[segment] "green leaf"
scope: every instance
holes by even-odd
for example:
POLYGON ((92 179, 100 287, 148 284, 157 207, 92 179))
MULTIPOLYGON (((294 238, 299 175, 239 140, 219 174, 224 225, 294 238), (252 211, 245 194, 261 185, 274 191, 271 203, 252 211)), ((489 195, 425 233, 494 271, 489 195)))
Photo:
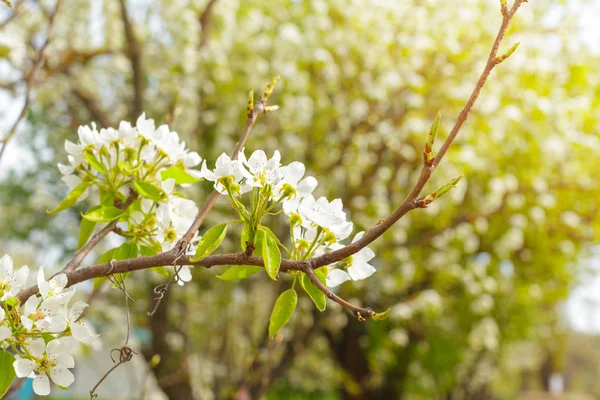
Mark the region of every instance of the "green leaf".
POLYGON ((281 254, 277 244, 275 240, 271 236, 266 234, 264 230, 259 230, 256 235, 257 241, 261 240, 261 246, 262 256, 265 264, 265 268, 270 278, 274 280, 279 280, 278 272, 280 267, 281 259, 281 254))
POLYGON ((171 275, 171 274, 167 268, 163 266, 159 266, 161 267, 155 267, 151 268, 152 271, 159 274, 163 276, 170 277, 171 275))
MULTIPOLYGON (((78 250, 86 244, 93 232, 95 227, 96 223, 95 221, 90 221, 84 218, 81 221, 79 237, 77 249, 78 250)), ((100 206, 96 206, 87 211, 89 212, 100 208, 100 206)))
POLYGON ((15 297, 13 297, 6 299, 4 302, 4 304, 11 307, 11 308, 19 305, 20 303, 19 299, 15 297))
POLYGON ((113 254, 112 258, 115 260, 123 260, 137 257, 139 250, 139 246, 135 243, 129 241, 124 243, 119 247, 116 250, 113 254))
MULTIPOLYGON (((318 288, 311 281, 309 277, 305 274, 301 272, 300 283, 302 287, 313 301, 318 309, 320 311, 324 311, 326 307, 326 295, 318 288)), ((326 277, 324 272, 318 269, 314 271, 320 282, 326 285, 326 277)))
POLYGON ((249 229, 248 225, 244 225, 244 227, 242 231, 240 241, 242 250, 245 251, 247 246, 246 245, 246 244, 249 239, 249 229))
POLYGON ((141 256, 152 256, 157 254, 162 250, 159 248, 157 248, 149 246, 140 246, 139 248, 141 256))
POLYGON ((297 295, 294 289, 288 289, 280 295, 275 304, 270 317, 269 332, 270 338, 274 338, 278 331, 288 323, 297 305, 297 295))
POLYGON ((200 241, 196 249, 195 255, 189 260, 192 262, 196 262, 201 260, 212 253, 221 243, 225 237, 227 230, 227 223, 223 223, 213 227, 206 232, 200 241))
POLYGON ((202 179, 196 178, 184 170, 176 166, 171 166, 161 172, 161 176, 163 180, 171 178, 175 179, 175 184, 180 184, 197 183, 202 179))
POLYGON ((280 241, 274 233, 267 227, 261 225, 257 228, 260 230, 262 230, 276 242, 280 247, 285 248, 285 247, 280 241))
POLYGON ((89 221, 96 222, 110 222, 120 217, 124 212, 124 211, 113 206, 107 205, 102 205, 101 207, 95 210, 91 211, 81 216, 89 221))
MULTIPOLYGON (((128 242, 124 242, 121 246, 109 250, 102 255, 98 260, 97 264, 103 264, 108 263, 112 260, 122 260, 137 257, 139 251, 139 247, 136 243, 128 242)), ((93 279, 93 289, 95 290, 99 288, 108 278, 106 277, 98 277, 93 279)))
POLYGON ((82 182, 70 192, 64 200, 53 210, 49 211, 47 209, 47 214, 55 214, 64 210, 74 205, 84 192, 88 188, 89 184, 88 182, 82 182))
POLYGON ((0 350, 0 398, 4 398, 4 396, 10 387, 16 376, 13 364, 15 361, 15 357, 9 352, 5 350, 0 350))
POLYGON ((387 319, 390 313, 390 309, 389 307, 386 311, 379 313, 373 313, 371 316, 373 320, 380 321, 387 319))
POLYGON ((162 202, 162 190, 154 185, 150 183, 146 182, 138 182, 134 182, 134 186, 136 190, 140 195, 144 197, 152 200, 156 202, 162 202))
POLYGON ((246 265, 238 265, 228 268, 224 273, 220 275, 216 275, 217 278, 225 281, 234 280, 244 279, 259 272, 264 269, 262 267, 246 265))
POLYGON ((106 176, 108 175, 104 165, 93 155, 93 153, 88 150, 84 152, 84 156, 85 158, 89 163, 92 167, 101 173, 106 176))

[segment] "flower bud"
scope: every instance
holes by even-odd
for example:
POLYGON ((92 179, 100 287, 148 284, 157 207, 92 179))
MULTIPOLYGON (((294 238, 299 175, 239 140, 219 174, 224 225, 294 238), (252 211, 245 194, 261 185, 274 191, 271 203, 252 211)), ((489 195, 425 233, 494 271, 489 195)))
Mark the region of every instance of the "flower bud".
POLYGON ((295 226, 300 226, 302 223, 303 222, 301 216, 297 213, 291 213, 290 215, 289 222, 292 227, 295 226))

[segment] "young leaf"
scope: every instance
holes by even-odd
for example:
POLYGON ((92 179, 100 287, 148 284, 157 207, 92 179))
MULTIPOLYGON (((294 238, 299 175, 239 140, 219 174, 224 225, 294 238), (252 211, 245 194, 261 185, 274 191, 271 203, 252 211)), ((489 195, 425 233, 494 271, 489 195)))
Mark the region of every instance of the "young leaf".
POLYGON ((11 308, 19 305, 20 303, 19 299, 15 297, 13 297, 6 299, 4 302, 5 305, 11 307, 11 308))
POLYGON ((206 232, 200 241, 196 249, 195 255, 189 260, 192 262, 196 262, 201 260, 212 253, 221 243, 225 237, 227 229, 227 223, 223 223, 213 227, 206 232))
MULTIPOLYGON (((324 311, 326 307, 326 295, 313 284, 310 279, 306 274, 302 273, 301 272, 300 283, 302 287, 313 301, 318 309, 320 311, 324 311)), ((326 286, 326 277, 323 271, 319 270, 314 271, 320 281, 326 286)))
POLYGON ((278 272, 280 267, 281 259, 281 254, 277 244, 271 236, 266 234, 264 230, 259 230, 256 235, 258 243, 260 237, 262 256, 265 264, 265 268, 270 278, 274 280, 279 280, 278 272))
POLYGON ((54 214, 64 210, 74 205, 84 192, 88 188, 89 184, 88 182, 82 182, 70 192, 64 200, 53 210, 49 211, 47 209, 47 214, 54 214))
POLYGON ((390 313, 390 309, 389 308, 385 311, 380 313, 373 313, 371 316, 373 320, 380 321, 387 319, 390 313))
POLYGON ((89 221, 96 222, 109 222, 114 220, 118 218, 123 214, 123 210, 117 208, 113 206, 108 205, 104 205, 99 208, 95 210, 91 211, 81 216, 89 221))
POLYGON ((160 247, 158 248, 147 246, 140 246, 139 250, 141 255, 144 256, 152 256, 157 254, 161 251, 160 247))
POLYGON ((202 179, 196 178, 184 170, 176 166, 171 166, 161 172, 162 179, 165 180, 171 178, 175 179, 175 184, 182 184, 197 183, 202 179))
POLYGON ((140 195, 144 197, 152 200, 156 202, 162 202, 162 190, 152 184, 145 182, 134 182, 134 186, 136 190, 140 195))
MULTIPOLYGON (((95 227, 96 223, 95 221, 90 221, 82 217, 80 228, 77 250, 81 249, 85 245, 92 234, 95 227)), ((87 212, 93 211, 100 208, 100 206, 96 206, 92 208, 87 212)))
POLYGON ((233 266, 228 269, 221 275, 216 275, 217 278, 225 281, 234 280, 244 279, 256 273, 257 273, 264 269, 262 267, 246 265, 236 265, 238 266, 233 266))
POLYGON ((15 357, 9 352, 5 350, 0 350, 0 398, 4 398, 4 396, 10 387, 16 376, 13 364, 15 361, 15 357))
POLYGON ((297 305, 297 294, 294 289, 288 289, 280 295, 275 304, 270 317, 269 332, 269 336, 272 340, 278 331, 288 323, 297 305))
POLYGON ((107 177, 107 173, 104 165, 89 151, 85 151, 84 154, 85 159, 89 162, 92 167, 107 177))

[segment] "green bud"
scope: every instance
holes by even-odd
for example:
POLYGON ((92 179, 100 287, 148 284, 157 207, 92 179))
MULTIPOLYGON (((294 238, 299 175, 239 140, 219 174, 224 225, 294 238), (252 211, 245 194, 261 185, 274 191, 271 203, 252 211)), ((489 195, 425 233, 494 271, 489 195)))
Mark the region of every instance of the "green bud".
POLYGON ((285 197, 285 198, 290 199, 294 198, 296 195, 296 189, 291 185, 289 183, 285 183, 280 191, 280 194, 285 197))
POLYGON ((326 245, 330 245, 336 242, 338 240, 337 239, 334 233, 333 233, 328 229, 324 229, 324 236, 323 234, 322 242, 326 244, 326 245))
POLYGON ((275 87, 278 82, 282 77, 282 75, 277 75, 266 88, 261 97, 261 102, 265 103, 273 91, 275 87))
POLYGON ((303 222, 301 216, 297 213, 291 213, 289 220, 289 222, 292 227, 295 226, 300 226, 302 223, 303 222))
POLYGON ((438 132, 441 119, 441 112, 438 113, 432 124, 428 133, 428 138, 426 143, 424 152, 425 160, 428 164, 432 162, 434 158, 433 149, 434 142, 438 132))

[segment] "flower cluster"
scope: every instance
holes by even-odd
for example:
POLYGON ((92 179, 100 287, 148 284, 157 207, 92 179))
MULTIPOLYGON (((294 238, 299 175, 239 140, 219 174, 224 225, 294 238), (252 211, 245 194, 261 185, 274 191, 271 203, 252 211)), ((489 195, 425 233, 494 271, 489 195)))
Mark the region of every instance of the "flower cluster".
MULTIPOLYGON (((224 153, 218 158, 214 170, 207 169, 205 161, 202 166, 201 174, 205 179, 215 182, 215 187, 220 193, 229 195, 244 222, 256 231, 262 218, 273 211, 277 205, 282 204, 283 211, 289 218, 293 247, 290 255, 292 259, 307 259, 325 252, 343 247, 339 242, 349 237, 353 229, 353 223, 347 220, 341 199, 330 201, 323 197, 315 199, 312 194, 318 183, 314 177, 310 176, 305 177, 305 166, 299 162, 293 162, 288 165, 281 165, 281 155, 277 150, 269 160, 263 150, 257 150, 247 158, 243 149, 239 154, 239 160, 233 160, 224 153), (239 196, 252 191, 250 198, 250 211, 240 202, 239 196)), ((327 275, 327 285, 331 287, 336 286, 348 280, 359 280, 367 278, 375 272, 375 268, 368 263, 375 255, 369 248, 365 248, 353 256, 346 259, 327 275)), ((363 231, 354 236, 354 242, 362 237, 363 231)))
MULTIPOLYGON (((134 126, 127 122, 121 122, 118 129, 104 128, 98 131, 95 125, 80 127, 78 131, 79 140, 76 144, 67 140, 65 146, 68 156, 68 164, 57 164, 64 180, 72 191, 71 202, 85 198, 90 188, 98 189, 100 204, 87 212, 83 217, 92 222, 107 222, 118 219, 122 234, 127 240, 148 248, 154 253, 171 249, 191 224, 198 210, 194 202, 183 197, 177 190, 179 186, 200 181, 200 171, 194 170, 203 160, 197 153, 189 151, 176 132, 171 132, 166 124, 156 128, 154 121, 142 114, 134 126)), ((59 205, 57 211, 64 209, 59 205)))
POLYGON ((66 274, 59 274, 47 281, 41 266, 36 277, 40 295, 32 296, 21 306, 14 295, 25 283, 29 274, 29 269, 26 265, 15 272, 12 258, 5 254, 0 260, 0 282, 2 293, 3 306, 0 310, 0 345, 5 349, 11 349, 16 359, 13 364, 16 375, 21 378, 28 377, 33 378, 33 389, 37 395, 50 395, 50 380, 62 387, 67 387, 73 383, 74 377, 70 369, 74 367, 74 359, 72 355, 78 341, 87 344, 92 343, 97 337, 81 319, 82 314, 87 304, 78 300, 71 307, 67 306, 74 294, 74 289, 66 289, 67 279, 66 274))

